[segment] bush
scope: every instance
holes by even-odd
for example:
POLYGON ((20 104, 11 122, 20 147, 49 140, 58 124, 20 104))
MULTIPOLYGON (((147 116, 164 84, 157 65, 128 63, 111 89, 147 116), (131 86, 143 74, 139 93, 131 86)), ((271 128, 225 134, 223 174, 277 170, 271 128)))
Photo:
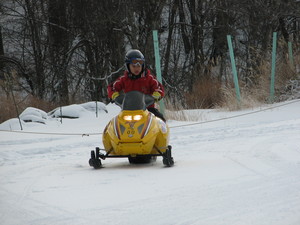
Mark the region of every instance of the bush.
POLYGON ((34 107, 42 110, 46 112, 48 112, 58 106, 53 103, 43 100, 37 98, 31 95, 26 96, 28 97, 22 98, 20 95, 16 94, 15 99, 17 106, 17 109, 16 109, 13 99, 11 96, 0 95, 0 102, 1 108, 0 119, 0 123, 12 118, 16 118, 18 116, 17 114, 17 110, 18 108, 18 113, 20 114, 28 107, 34 107))
POLYGON ((219 104, 222 100, 222 95, 221 88, 222 84, 221 81, 215 78, 203 78, 201 79, 196 81, 193 86, 192 91, 190 92, 185 95, 187 107, 191 109, 202 108, 212 108, 219 104))

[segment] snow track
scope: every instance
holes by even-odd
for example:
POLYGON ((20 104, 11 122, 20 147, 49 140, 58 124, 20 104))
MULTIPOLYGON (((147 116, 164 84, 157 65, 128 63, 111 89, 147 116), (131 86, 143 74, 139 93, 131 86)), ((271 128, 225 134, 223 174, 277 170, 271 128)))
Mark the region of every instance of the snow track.
MULTIPOLYGON (((126 159, 107 159, 103 161, 104 168, 96 171, 88 165, 90 151, 96 146, 102 147, 100 136, 64 136, 11 133, 0 133, 0 220, 3 225, 25 224, 38 225, 120 224, 125 225, 143 224, 180 225, 257 225, 300 225, 300 103, 294 103, 275 110, 265 111, 259 114, 206 124, 172 128, 171 135, 175 165, 171 168, 165 168, 160 157, 154 163, 146 165, 130 165, 126 159)), ((73 123, 77 123, 75 127, 88 127, 94 132, 98 130, 97 124, 107 124, 101 118, 69 121, 66 126, 58 128, 48 127, 34 128, 32 131, 53 132, 54 128, 69 132, 73 131, 73 123)), ((210 112, 204 118, 211 119, 229 115, 232 113, 210 112)), ((177 125, 183 122, 170 121, 170 125, 177 125)))

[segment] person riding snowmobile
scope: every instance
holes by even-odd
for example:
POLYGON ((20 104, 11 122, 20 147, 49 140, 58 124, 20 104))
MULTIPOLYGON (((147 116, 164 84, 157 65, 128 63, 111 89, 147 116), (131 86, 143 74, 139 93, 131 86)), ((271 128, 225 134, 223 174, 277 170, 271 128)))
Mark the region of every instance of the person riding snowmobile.
MULTIPOLYGON (((136 49, 132 49, 126 53, 125 58, 125 62, 126 70, 124 71, 124 75, 120 77, 115 81, 109 85, 108 85, 107 89, 108 93, 108 97, 113 100, 119 96, 121 91, 125 93, 132 91, 139 91, 145 94, 150 95, 154 97, 157 102, 164 96, 164 88, 162 84, 158 82, 154 75, 151 74, 150 70, 146 68, 145 63, 145 57, 140 51, 136 49)), ((156 116, 160 118, 164 121, 166 121, 162 114, 155 108, 155 104, 151 104, 147 109, 156 116)))

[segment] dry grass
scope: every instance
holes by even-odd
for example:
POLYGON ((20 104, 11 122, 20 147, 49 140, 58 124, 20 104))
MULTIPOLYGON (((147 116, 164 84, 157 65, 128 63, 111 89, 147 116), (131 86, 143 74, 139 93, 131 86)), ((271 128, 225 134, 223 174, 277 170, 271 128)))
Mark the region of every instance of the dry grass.
POLYGON ((31 95, 29 95, 26 97, 21 97, 20 95, 16 94, 15 95, 15 100, 17 104, 17 109, 16 108, 13 99, 11 95, 7 96, 3 95, 0 96, 0 103, 1 107, 0 122, 1 123, 9 119, 18 117, 17 112, 18 109, 19 114, 23 112, 27 107, 34 107, 43 110, 47 112, 51 111, 53 108, 57 107, 57 105, 44 100, 39 99, 31 95))
MULTIPOLYGON (((256 80, 256 84, 249 87, 245 85, 242 81, 239 81, 240 85, 241 97, 240 103, 237 102, 236 98, 235 89, 231 87, 222 87, 222 94, 223 96, 221 104, 220 103, 218 107, 224 108, 231 111, 236 110, 255 107, 269 102, 270 98, 270 91, 271 69, 271 62, 266 60, 261 62, 261 66, 258 68, 258 72, 255 74, 256 80)), ((289 62, 288 58, 283 56, 277 60, 276 64, 275 81, 275 101, 279 101, 280 97, 285 91, 286 85, 289 81, 297 78, 296 69, 289 62)), ((298 55, 295 58, 296 66, 297 64, 298 55)))
POLYGON ((252 93, 251 93, 246 90, 241 89, 241 97, 239 102, 236 96, 236 92, 234 88, 230 88, 226 87, 223 88, 222 89, 223 97, 222 101, 223 100, 221 104, 216 107, 218 108, 222 108, 230 111, 234 111, 247 108, 251 108, 256 107, 262 104, 257 98, 256 94, 252 93))
POLYGON ((188 120, 188 119, 186 115, 183 110, 184 110, 184 107, 181 105, 177 103, 178 104, 172 104, 172 102, 167 98, 165 98, 164 101, 166 109, 165 112, 165 118, 168 120, 186 121, 188 120))
MULTIPOLYGON (((269 104, 270 96, 271 65, 270 59, 265 59, 260 62, 260 66, 252 76, 253 81, 251 85, 245 83, 241 80, 239 80, 241 99, 238 103, 233 82, 226 85, 220 83, 220 81, 212 79, 200 80, 196 81, 191 92, 185 95, 187 107, 185 109, 216 108, 222 108, 231 111, 249 108, 257 107, 268 102, 269 104)), ((287 84, 292 80, 299 79, 300 67, 300 55, 296 54, 294 57, 294 66, 291 65, 287 54, 284 54, 286 46, 280 42, 279 47, 276 65, 275 82, 275 102, 283 98, 280 96, 286 94, 287 84)), ((185 108, 181 106, 174 107, 172 104, 166 104, 168 110, 166 114, 169 119, 180 120, 185 120, 185 121, 197 119, 198 118, 190 118, 183 109, 185 108)), ((232 77, 231 73, 228 77, 232 77)))
POLYGON ((165 111, 165 117, 167 120, 186 121, 197 121, 205 119, 203 115, 203 112, 198 111, 200 110, 191 111, 191 109, 188 113, 185 109, 185 107, 179 104, 173 105, 168 98, 165 98, 164 101, 165 105, 167 109, 165 111))
POLYGON ((183 110, 166 110, 165 113, 165 118, 168 120, 184 121, 188 121, 190 120, 186 114, 185 114, 183 110))
POLYGON ((194 84, 191 92, 185 94, 185 101, 180 100, 176 101, 177 100, 170 101, 170 99, 165 98, 164 100, 167 110, 165 111, 165 115, 166 119, 181 121, 197 121, 201 120, 203 116, 201 112, 186 113, 185 109, 213 108, 220 101, 221 95, 221 88, 220 90, 221 82, 216 79, 211 79, 203 79, 197 80, 194 84), (179 103, 184 101, 185 106, 179 103))
POLYGON ((210 78, 203 78, 196 81, 193 86, 192 91, 186 94, 186 101, 187 107, 191 109, 204 108, 212 108, 216 106, 219 102, 221 98, 222 93, 221 92, 221 87, 222 83, 218 79, 210 78))

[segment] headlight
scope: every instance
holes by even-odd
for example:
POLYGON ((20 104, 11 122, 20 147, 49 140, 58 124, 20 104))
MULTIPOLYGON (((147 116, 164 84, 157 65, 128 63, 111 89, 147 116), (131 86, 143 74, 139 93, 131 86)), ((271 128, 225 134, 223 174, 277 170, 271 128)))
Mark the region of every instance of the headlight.
POLYGON ((126 115, 122 118, 127 121, 132 121, 132 116, 130 115, 126 115))
POLYGON ((130 121, 135 120, 133 121, 138 121, 142 119, 142 115, 132 115, 134 116, 130 115, 126 115, 122 117, 124 118, 123 119, 126 121, 130 121))
POLYGON ((133 120, 137 121, 142 119, 142 115, 134 115, 133 118, 133 120))

